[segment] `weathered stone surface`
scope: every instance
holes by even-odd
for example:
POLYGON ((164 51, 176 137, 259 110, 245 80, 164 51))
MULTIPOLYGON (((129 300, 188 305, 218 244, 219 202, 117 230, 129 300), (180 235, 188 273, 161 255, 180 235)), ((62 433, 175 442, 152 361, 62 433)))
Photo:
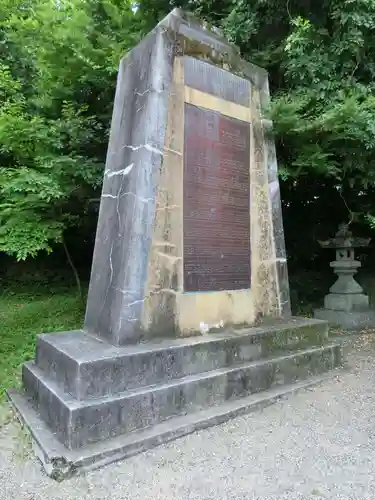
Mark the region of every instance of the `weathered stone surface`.
POLYGON ((104 179, 86 315, 85 328, 115 344, 131 343, 139 338, 139 319, 143 304, 150 242, 155 214, 155 197, 159 170, 162 163, 173 57, 175 48, 171 33, 158 27, 120 62, 104 179))
POLYGON ((70 449, 74 449, 119 435, 147 428, 174 417, 190 413, 195 413, 223 403, 228 400, 239 398, 265 390, 275 385, 288 384, 328 371, 340 365, 341 361, 340 345, 326 345, 279 356, 212 370, 206 372, 179 378, 164 384, 153 385, 105 397, 79 401, 63 391, 53 382, 33 362, 23 366, 23 381, 27 396, 31 398, 41 417, 53 430, 58 439, 70 449))
POLYGON ((326 321, 333 327, 339 327, 346 330, 358 331, 359 330, 371 329, 375 327, 375 311, 370 309, 366 311, 350 311, 321 309, 314 310, 314 317, 321 320, 326 321))
POLYGON ((352 311, 365 311, 369 309, 369 297, 361 293, 352 294, 338 293, 331 293, 326 295, 324 301, 324 305, 325 309, 351 312, 352 311))
MULTIPOLYGON (((273 237, 275 242, 276 252, 276 265, 278 289, 279 305, 282 317, 290 317, 291 311, 287 262, 282 215, 282 209, 277 169, 277 163, 275 143, 272 136, 272 122, 269 120, 262 120, 264 130, 265 150, 265 154, 267 159, 268 171, 269 195, 272 206, 272 215, 273 237)), ((265 106, 269 103, 269 90, 267 81, 264 86, 261 95, 262 105, 265 106)))
POLYGON ((57 382, 62 389, 78 400, 119 394, 124 391, 154 384, 163 383, 186 376, 266 358, 284 350, 293 351, 299 349, 324 345, 328 338, 328 325, 318 320, 294 318, 286 322, 278 322, 271 325, 231 331, 184 339, 173 339, 133 346, 116 347, 86 334, 82 331, 76 331, 57 334, 45 334, 38 337, 37 345, 36 365, 53 381, 57 382))
POLYGON ((61 481, 74 475, 98 468, 129 457, 196 431, 223 423, 232 418, 263 409, 271 404, 300 390, 311 388, 337 374, 333 371, 327 374, 310 377, 306 380, 288 385, 275 386, 271 389, 239 399, 229 401, 221 405, 213 407, 198 413, 181 416, 157 425, 143 431, 123 435, 76 450, 69 450, 56 439, 56 437, 42 420, 29 400, 11 389, 9 393, 13 406, 21 422, 30 430, 33 440, 33 449, 48 476, 56 480, 61 481))
MULTIPOLYGON (((125 57, 120 64, 98 225, 85 324, 85 330, 116 345, 125 345, 157 336, 187 336, 200 333, 201 323, 212 329, 219 323, 223 329, 236 324, 252 326, 260 316, 290 317, 289 290, 274 142, 269 133, 272 124, 263 117, 263 108, 269 100, 268 80, 266 71, 240 60, 237 49, 219 35, 177 9, 160 23, 151 34, 125 57), (206 144, 192 166, 187 159, 192 148, 184 131, 188 125, 188 108, 211 117, 199 136, 212 137, 211 122, 233 122, 233 138, 229 138, 229 129, 218 125, 215 144, 206 144), (189 226, 188 182, 192 167, 200 169, 199 179, 207 177, 202 197, 209 208, 189 226), (223 233, 220 239, 204 247, 203 242, 211 229, 217 231, 210 219, 223 220, 223 233), (240 193, 250 193, 250 214, 235 228, 242 206, 240 193), (197 250, 189 243, 197 223, 201 232, 195 238, 197 250), (217 249, 212 259, 197 249, 201 242, 205 251, 217 249), (195 274, 194 283, 190 281, 190 261, 194 262, 195 274), (211 295, 196 292, 193 300, 186 291, 212 291, 211 295), (220 184, 211 197, 207 186, 220 184), (233 224, 225 230, 224 223, 229 216, 233 224), (235 136, 240 128, 246 137, 240 139, 235 136), (217 152, 218 158, 207 161, 208 155, 217 152), (243 246, 242 254, 236 258, 236 251, 243 246), (246 147, 239 147, 245 138, 246 147), (199 274, 200 286, 195 283, 199 274)), ((197 210, 203 210, 196 201, 197 210)))

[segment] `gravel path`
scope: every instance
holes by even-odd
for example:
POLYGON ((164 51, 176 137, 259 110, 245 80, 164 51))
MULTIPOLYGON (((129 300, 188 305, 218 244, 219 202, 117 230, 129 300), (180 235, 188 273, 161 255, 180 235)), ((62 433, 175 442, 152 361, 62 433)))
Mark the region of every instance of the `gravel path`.
POLYGON ((375 336, 361 336, 351 345, 349 357, 350 371, 342 374, 313 389, 300 392, 264 410, 194 434, 103 469, 59 484, 46 477, 29 451, 28 438, 13 420, 2 424, 0 431, 0 498, 5 500, 61 500, 102 500, 106 499, 153 500, 271 500, 342 499, 375 500, 375 336))

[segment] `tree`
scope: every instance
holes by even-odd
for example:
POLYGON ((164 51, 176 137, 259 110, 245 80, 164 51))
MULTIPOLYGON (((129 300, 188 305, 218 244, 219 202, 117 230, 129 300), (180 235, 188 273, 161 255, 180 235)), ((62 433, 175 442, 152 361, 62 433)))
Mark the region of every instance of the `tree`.
POLYGON ((124 1, 68 0, 1 0, 0 5, 1 41, 0 52, 0 250, 21 259, 36 255, 42 250, 50 252, 54 243, 64 243, 64 232, 73 225, 84 224, 87 205, 94 192, 100 187, 118 63, 121 56, 135 44, 140 35, 141 21, 132 10, 132 3, 124 1))
POLYGON ((143 0, 141 5, 145 14, 161 16, 175 6, 193 10, 200 16, 222 27, 227 37, 239 46, 243 57, 267 69, 270 74, 272 102, 269 112, 274 124, 281 176, 284 180, 284 201, 288 204, 288 193, 301 185, 300 202, 304 202, 306 182, 317 186, 313 195, 315 201, 324 188, 341 208, 339 216, 358 221, 374 223, 375 206, 372 201, 375 184, 375 112, 374 83, 375 57, 373 32, 375 25, 375 0, 324 0, 320 3, 309 0, 185 0, 175 2, 143 0))
POLYGON ((316 237, 334 232, 338 223, 345 219, 362 224, 363 231, 375 226, 375 198, 374 153, 375 149, 374 92, 375 55, 374 44, 375 0, 227 0, 138 0, 136 13, 132 1, 110 0, 0 0, 0 249, 21 259, 35 255, 42 250, 50 251, 55 243, 61 243, 69 227, 80 224, 86 227, 88 202, 100 187, 118 63, 121 56, 174 7, 181 7, 222 28, 228 38, 239 46, 243 57, 267 69, 270 75, 272 102, 268 113, 273 120, 279 160, 287 244, 292 266, 319 259, 316 237))

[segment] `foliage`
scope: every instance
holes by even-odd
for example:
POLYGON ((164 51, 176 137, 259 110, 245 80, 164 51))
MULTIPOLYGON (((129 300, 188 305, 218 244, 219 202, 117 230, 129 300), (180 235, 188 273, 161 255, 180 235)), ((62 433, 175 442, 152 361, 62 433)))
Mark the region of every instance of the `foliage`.
POLYGON ((358 231, 369 232, 375 227, 375 97, 374 89, 375 57, 373 30, 375 26, 375 0, 323 0, 319 2, 311 0, 179 0, 172 2, 161 0, 142 0, 141 4, 145 17, 162 16, 174 6, 190 9, 209 21, 221 26, 228 38, 239 46, 243 57, 269 70, 272 103, 268 112, 274 123, 280 172, 287 246, 290 266, 320 265, 321 252, 315 240, 319 237, 332 235, 341 221, 346 220, 358 225, 358 231))
POLYGON ((375 1, 354 2, 348 0, 338 2, 331 1, 327 10, 325 23, 313 23, 309 20, 298 17, 293 20, 291 32, 285 41, 285 53, 284 74, 289 88, 279 93, 273 107, 273 115, 276 125, 276 132, 284 138, 288 147, 287 161, 291 176, 312 174, 336 179, 340 188, 350 188, 365 189, 375 183, 375 107, 374 86, 371 75, 373 63, 366 54, 371 54, 374 47, 372 31, 375 26, 375 1))
POLYGON ((0 0, 0 250, 24 259, 43 250, 51 251, 72 228, 87 233, 95 226, 89 204, 101 182, 118 62, 121 56, 174 7, 182 7, 221 27, 229 39, 240 46, 243 57, 268 69, 273 100, 268 112, 273 120, 281 175, 287 245, 291 265, 320 265, 320 253, 315 239, 334 232, 339 222, 346 218, 358 225, 361 231, 371 232, 375 226, 375 176, 374 172, 375 130, 375 101, 374 94, 375 56, 374 46, 375 0, 220 0, 138 0, 136 13, 131 0, 0 0))
MULTIPOLYGON (((375 184, 374 158, 375 150, 375 110, 374 81, 375 66, 373 30, 375 26, 375 0, 329 0, 314 3, 306 0, 291 0, 286 2, 277 0, 204 1, 190 1, 177 3, 182 7, 191 8, 211 21, 220 23, 228 37, 240 46, 244 57, 267 68, 270 72, 274 100, 270 116, 274 119, 276 135, 283 141, 283 163, 287 174, 296 178, 305 175, 313 175, 337 179, 338 184, 357 185, 362 189, 375 184)), ((169 10, 172 2, 164 2, 165 11, 169 10)), ((147 9, 151 5, 146 0, 147 9)))
POLYGON ((61 0, 57 2, 50 0, 0 0, 0 250, 23 260, 43 250, 50 252, 54 243, 61 242, 65 229, 78 224, 86 224, 87 205, 95 190, 100 187, 112 104, 115 78, 119 59, 138 39, 140 22, 133 13, 130 2, 85 0, 61 0))

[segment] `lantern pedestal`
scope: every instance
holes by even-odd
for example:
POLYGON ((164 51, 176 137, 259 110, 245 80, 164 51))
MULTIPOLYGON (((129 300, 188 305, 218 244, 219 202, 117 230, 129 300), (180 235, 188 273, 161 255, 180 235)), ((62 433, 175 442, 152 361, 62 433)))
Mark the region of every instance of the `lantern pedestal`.
POLYGON ((314 311, 314 317, 317 319, 321 319, 326 321, 333 327, 339 327, 346 330, 362 330, 368 328, 375 328, 375 311, 371 310, 363 311, 346 311, 323 309, 318 309, 314 311))
POLYGON ((314 314, 315 318, 327 320, 331 325, 353 330, 362 329, 368 327, 375 326, 375 311, 370 309, 368 296, 363 293, 363 289, 354 278, 354 275, 361 266, 361 263, 355 259, 354 252, 354 248, 363 247, 368 247, 369 239, 354 238, 346 225, 342 225, 335 237, 327 241, 319 242, 323 248, 336 248, 336 260, 330 263, 338 279, 330 289, 330 293, 324 297, 324 308, 315 310, 314 314))

